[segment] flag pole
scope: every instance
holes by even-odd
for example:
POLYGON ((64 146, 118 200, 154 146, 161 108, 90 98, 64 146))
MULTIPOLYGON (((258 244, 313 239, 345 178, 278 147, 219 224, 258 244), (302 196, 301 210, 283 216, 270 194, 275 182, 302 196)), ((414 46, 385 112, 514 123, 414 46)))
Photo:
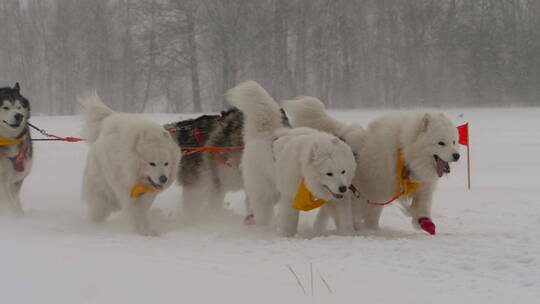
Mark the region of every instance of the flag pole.
POLYGON ((472 189, 471 188, 471 184, 470 165, 470 136, 468 136, 467 153, 467 164, 468 182, 468 190, 472 189))

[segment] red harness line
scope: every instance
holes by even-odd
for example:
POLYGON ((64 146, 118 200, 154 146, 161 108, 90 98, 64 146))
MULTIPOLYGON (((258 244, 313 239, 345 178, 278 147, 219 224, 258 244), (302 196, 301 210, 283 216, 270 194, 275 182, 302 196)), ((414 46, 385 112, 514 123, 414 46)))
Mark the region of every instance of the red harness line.
MULTIPOLYGON (((227 166, 232 167, 232 164, 224 160, 218 152, 223 151, 228 154, 228 156, 238 161, 241 161, 236 155, 231 152, 231 150, 236 150, 245 148, 242 146, 230 146, 228 147, 180 147, 180 149, 185 150, 192 150, 190 151, 182 151, 183 155, 189 155, 200 152, 207 151, 212 151, 213 154, 220 163, 227 166)), ((40 129, 32 124, 28 123, 28 125, 39 132, 43 135, 47 137, 53 138, 55 140, 70 142, 75 142, 86 141, 86 139, 74 137, 63 137, 48 133, 44 129, 40 129)), ((202 145, 203 140, 202 135, 199 129, 195 128, 193 131, 195 137, 198 143, 202 145)), ((175 129, 170 128, 166 128, 167 131, 171 132, 175 129)), ((17 159, 23 158, 21 152, 17 157, 17 159)))
POLYGON ((223 165, 227 166, 232 167, 232 164, 228 162, 223 159, 219 152, 222 151, 226 153, 229 157, 234 159, 237 161, 241 161, 238 157, 231 152, 231 150, 239 149, 243 149, 243 146, 214 147, 204 147, 205 143, 204 141, 203 132, 197 127, 192 129, 192 134, 195 138, 200 147, 181 147, 181 149, 186 150, 192 150, 190 151, 182 151, 183 155, 190 155, 195 153, 207 151, 211 151, 215 158, 223 165))
POLYGON ((232 153, 231 154, 231 150, 236 150, 245 148, 242 146, 229 146, 227 147, 181 147, 182 150, 192 150, 190 151, 182 151, 183 155, 189 155, 200 152, 207 151, 211 151, 218 161, 222 164, 227 166, 232 167, 232 164, 224 160, 219 153, 220 151, 224 151, 226 153, 232 158, 238 161, 240 160, 237 156, 232 153))

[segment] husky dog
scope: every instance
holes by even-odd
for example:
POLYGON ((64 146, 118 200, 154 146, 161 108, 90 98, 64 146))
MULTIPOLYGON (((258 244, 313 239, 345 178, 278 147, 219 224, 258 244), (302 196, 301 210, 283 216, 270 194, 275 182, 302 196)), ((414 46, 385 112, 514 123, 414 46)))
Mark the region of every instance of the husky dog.
POLYGON ((136 231, 142 235, 158 235, 148 222, 147 212, 159 191, 166 189, 175 179, 181 154, 170 134, 162 126, 132 114, 116 113, 102 103, 97 95, 82 98, 81 103, 84 108, 83 117, 84 121, 83 130, 90 146, 83 178, 82 200, 87 203, 88 207, 89 218, 95 222, 102 222, 114 211, 124 209, 133 222, 136 231))
MULTIPOLYGON (((245 117, 244 136, 245 148, 242 157, 242 170, 246 191, 252 205, 256 224, 268 225, 273 215, 273 207, 279 199, 279 209, 278 226, 281 234, 285 236, 294 236, 297 231, 299 212, 292 204, 300 188, 304 185, 311 195, 323 200, 342 199, 341 209, 346 210, 350 205, 350 201, 344 198, 353 176, 356 165, 353 154, 349 146, 336 136, 308 128, 284 128, 279 107, 268 93, 254 81, 248 81, 230 90, 227 94, 228 101, 242 111, 245 117)), ((340 225, 352 229, 352 217, 347 224, 345 218, 340 225)), ((340 213, 347 215, 347 211, 340 213)))
MULTIPOLYGON (((412 218, 413 227, 422 229, 431 234, 435 234, 435 225, 431 219, 432 196, 439 178, 450 172, 449 162, 454 162, 460 159, 457 128, 443 113, 409 113, 386 115, 371 122, 366 130, 357 125, 346 125, 327 115, 323 104, 317 98, 305 97, 297 100, 284 102, 284 106, 292 125, 297 127, 304 126, 330 132, 345 139, 357 155, 357 165, 353 185, 358 191, 353 203, 355 227, 358 229, 362 223, 368 228, 378 228, 383 205, 399 197, 404 209, 412 218), (416 187, 412 192, 402 196, 396 195, 401 187, 396 171, 401 158, 403 163, 402 172, 407 172, 406 179, 415 183, 416 187), (410 205, 408 199, 413 199, 410 205)), ((325 219, 329 214, 323 210, 319 214, 320 218, 317 222, 321 225, 326 223, 325 219)))
POLYGON ((0 127, 0 205, 7 204, 12 211, 18 215, 23 215, 23 211, 19 195, 23 181, 30 172, 32 164, 32 143, 27 122, 30 116, 30 105, 28 100, 20 94, 20 87, 17 82, 14 87, 6 87, 0 88, 0 127))
MULTIPOLYGON (((243 189, 243 181, 239 167, 242 149, 233 149, 221 151, 196 151, 184 149, 188 154, 182 157, 178 174, 178 182, 182 187, 182 202, 185 210, 190 214, 197 213, 206 201, 209 208, 219 208, 222 204, 226 193, 243 189)), ((205 147, 236 147, 243 146, 243 115, 238 109, 233 108, 222 112, 221 115, 204 115, 195 119, 191 119, 165 125, 166 129, 172 133, 178 145, 182 148, 205 147)))
MULTIPOLYGON (((240 166, 240 162, 243 149, 231 149, 226 151, 215 152, 211 151, 202 151, 189 154, 190 150, 184 150, 189 153, 181 158, 178 176, 178 182, 182 187, 182 201, 185 210, 189 213, 200 211, 200 207, 206 202, 209 208, 217 208, 222 205, 225 194, 230 191, 243 190, 243 181, 240 166)), ((166 124, 165 128, 170 131, 180 147, 188 148, 197 147, 240 147, 244 146, 243 137, 243 130, 244 120, 242 112, 234 107, 224 111, 219 115, 204 115, 197 118, 166 124)), ((245 204, 246 208, 246 224, 252 224, 253 215, 249 205, 249 201, 246 196, 245 204)), ((282 123, 288 127, 288 121, 285 112, 281 109, 282 123)))

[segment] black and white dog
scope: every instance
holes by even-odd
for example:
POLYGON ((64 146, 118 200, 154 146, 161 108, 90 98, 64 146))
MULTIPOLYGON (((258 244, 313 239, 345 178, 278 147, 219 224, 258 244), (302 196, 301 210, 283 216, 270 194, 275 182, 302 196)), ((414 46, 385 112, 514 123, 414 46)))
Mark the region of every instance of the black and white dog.
POLYGON ((32 159, 32 143, 27 122, 30 116, 30 105, 28 100, 20 94, 20 87, 17 82, 14 87, 6 87, 0 88, 0 197, 0 207, 8 206, 16 215, 22 215, 23 213, 19 195, 24 178, 28 175, 31 169, 32 159))
MULTIPOLYGON (((182 203, 185 211, 191 214, 199 212, 204 204, 210 209, 222 207, 226 192, 244 189, 240 168, 240 160, 242 153, 241 148, 232 150, 215 152, 211 151, 202 151, 182 156, 177 181, 183 187, 182 194, 182 203)), ((177 143, 181 148, 206 147, 227 147, 243 145, 243 114, 237 109, 233 108, 222 112, 220 115, 204 115, 194 119, 190 119, 168 124, 164 127, 171 132, 177 143)))

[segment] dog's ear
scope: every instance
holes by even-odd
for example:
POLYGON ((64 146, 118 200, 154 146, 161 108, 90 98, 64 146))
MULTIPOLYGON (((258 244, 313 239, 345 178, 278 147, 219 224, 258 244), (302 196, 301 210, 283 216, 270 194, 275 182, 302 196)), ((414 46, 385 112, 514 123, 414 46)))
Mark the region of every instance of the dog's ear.
POLYGON ((423 133, 427 132, 428 129, 432 123, 432 117, 430 113, 425 113, 420 121, 419 126, 418 124, 417 129, 413 136, 413 141, 416 141, 419 136, 423 133))
POLYGON ((317 160, 317 155, 319 148, 319 144, 316 142, 314 142, 311 147, 310 150, 310 159, 313 163, 313 161, 317 160))
POLYGON ((18 82, 17 81, 13 88, 13 90, 17 91, 18 94, 20 91, 20 86, 18 82))
POLYGON ((428 130, 429 126, 431 123, 432 118, 430 113, 426 113, 423 117, 420 126, 420 133, 425 132, 428 130))
POLYGON ((143 144, 146 137, 146 131, 144 130, 140 131, 139 131, 135 134, 133 144, 134 145, 133 148, 135 151, 140 152, 141 145, 143 144))

